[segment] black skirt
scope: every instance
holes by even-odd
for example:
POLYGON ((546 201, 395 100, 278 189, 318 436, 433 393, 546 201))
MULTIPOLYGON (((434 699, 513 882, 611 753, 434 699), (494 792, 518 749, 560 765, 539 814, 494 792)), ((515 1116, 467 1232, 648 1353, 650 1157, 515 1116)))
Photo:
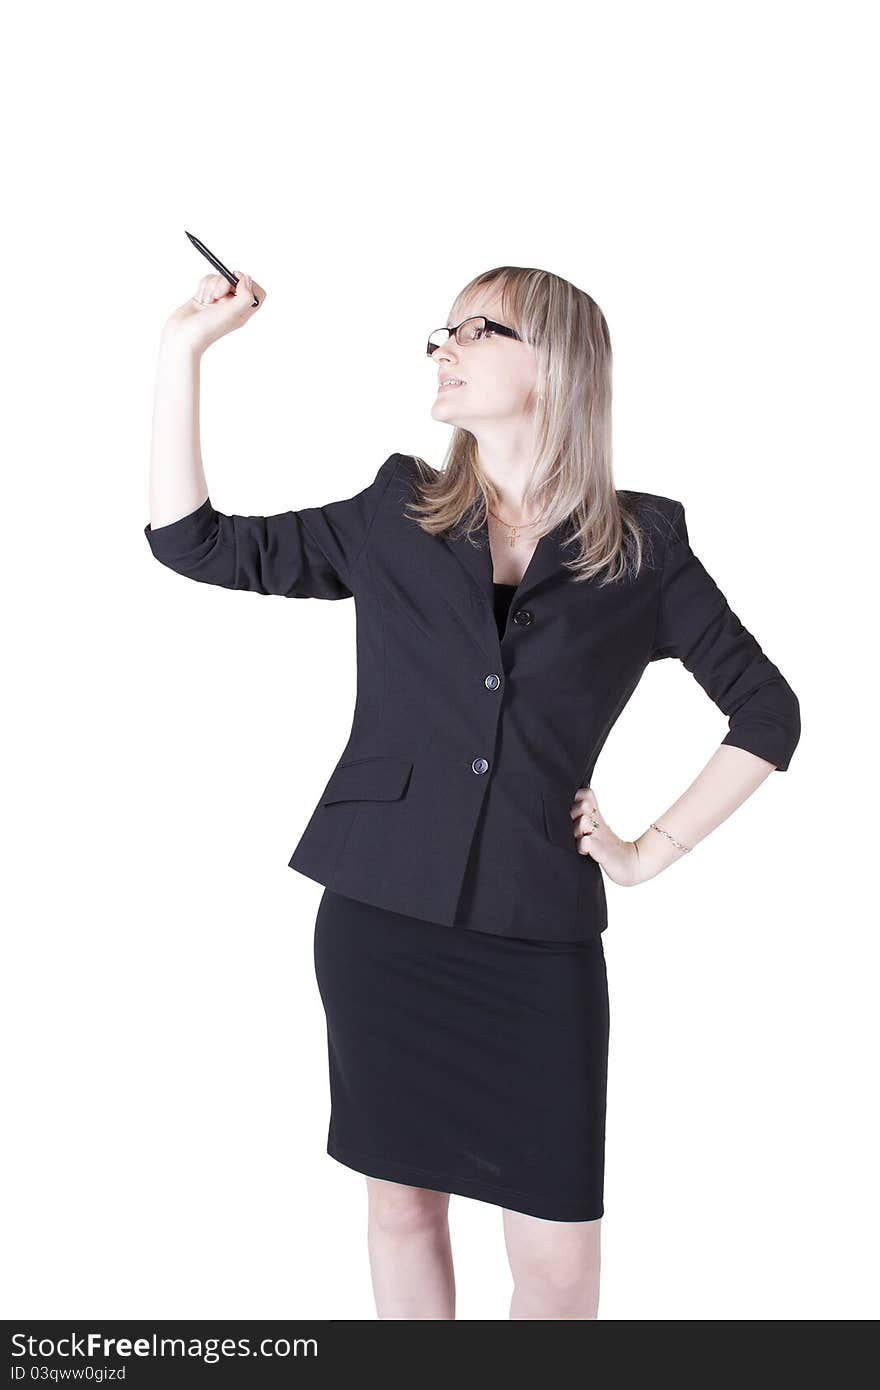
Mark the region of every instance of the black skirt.
POLYGON ((314 939, 315 972, 327 1020, 331 1112, 326 1152, 345 1165, 373 1177, 470 1197, 541 1218, 565 1221, 593 1220, 602 1217, 609 1015, 607 979, 601 935, 580 944, 511 938, 429 922, 350 899, 325 889, 318 909, 314 939))

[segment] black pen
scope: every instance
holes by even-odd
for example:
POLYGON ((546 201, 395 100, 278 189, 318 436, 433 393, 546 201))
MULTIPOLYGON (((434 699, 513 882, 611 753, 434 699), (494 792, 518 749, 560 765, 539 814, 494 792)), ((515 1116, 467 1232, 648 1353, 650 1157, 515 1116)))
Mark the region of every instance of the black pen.
MULTIPOLYGON (((195 247, 215 268, 218 272, 224 276, 231 285, 236 286, 238 282, 238 277, 224 266, 222 262, 194 235, 186 231, 187 237, 195 247)), ((252 307, 258 306, 259 302, 258 298, 254 294, 252 307)))

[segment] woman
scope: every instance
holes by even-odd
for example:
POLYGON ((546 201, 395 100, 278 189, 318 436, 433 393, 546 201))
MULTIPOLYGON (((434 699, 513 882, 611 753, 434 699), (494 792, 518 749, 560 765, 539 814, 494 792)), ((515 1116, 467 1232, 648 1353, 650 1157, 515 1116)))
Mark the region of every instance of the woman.
POLYGON ((607 324, 593 299, 543 270, 500 267, 470 281, 426 347, 439 376, 433 416, 454 426, 444 471, 409 456, 391 454, 368 487, 351 499, 269 517, 223 515, 211 506, 198 449, 198 360, 207 345, 252 317, 266 293, 242 273, 235 291, 211 275, 166 324, 159 361, 147 539, 160 562, 199 581, 283 596, 357 599, 358 698, 351 736, 289 864, 325 885, 315 924, 315 967, 327 1019, 332 1110, 327 1150, 367 1177, 369 1253, 380 1318, 454 1318, 455 1292, 447 1216, 451 1192, 499 1205, 514 1282, 511 1318, 587 1319, 597 1317, 603 1191, 609 1011, 602 933, 606 925, 603 874, 624 887, 643 883, 689 851, 737 808, 774 769, 785 771, 800 735, 798 700, 690 549, 682 505, 671 498, 615 489, 611 463, 611 355, 607 324), (678 656, 730 721, 726 736, 692 786, 635 841, 624 841, 605 822, 589 780, 600 748, 649 661, 678 656))

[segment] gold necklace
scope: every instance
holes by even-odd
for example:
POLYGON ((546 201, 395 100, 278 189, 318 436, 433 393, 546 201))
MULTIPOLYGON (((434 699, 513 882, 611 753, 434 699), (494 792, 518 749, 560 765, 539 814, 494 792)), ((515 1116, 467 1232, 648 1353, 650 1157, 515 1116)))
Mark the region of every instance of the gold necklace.
POLYGON ((508 543, 511 548, 515 545, 518 539, 518 532, 523 529, 528 529, 540 523, 539 522, 527 523, 515 525, 508 523, 498 516, 492 510, 487 508, 490 514, 504 526, 509 529, 508 543))

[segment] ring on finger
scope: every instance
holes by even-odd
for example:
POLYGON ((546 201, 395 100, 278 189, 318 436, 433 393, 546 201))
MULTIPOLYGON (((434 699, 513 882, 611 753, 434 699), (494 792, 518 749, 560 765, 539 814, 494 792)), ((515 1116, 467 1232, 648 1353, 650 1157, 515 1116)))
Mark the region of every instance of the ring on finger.
POLYGON ((595 811, 591 809, 590 813, 590 819, 591 823, 590 827, 581 832, 582 835, 590 835, 598 826, 599 822, 595 811))

